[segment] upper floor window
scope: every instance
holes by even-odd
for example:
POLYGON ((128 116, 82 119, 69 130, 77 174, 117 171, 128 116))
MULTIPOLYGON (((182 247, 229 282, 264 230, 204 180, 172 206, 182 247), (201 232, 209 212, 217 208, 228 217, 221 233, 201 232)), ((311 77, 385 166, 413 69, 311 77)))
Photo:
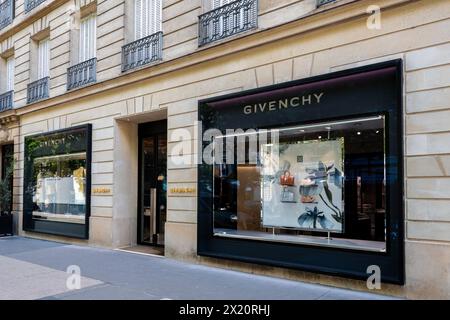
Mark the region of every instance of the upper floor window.
POLYGON ((11 109, 13 106, 13 100, 14 92, 13 94, 14 86, 14 58, 15 57, 11 56, 5 59, 0 59, 1 63, 1 69, 0 76, 1 74, 0 85, 0 112, 11 109))
POLYGON ((236 0, 211 0, 212 2, 212 8, 215 9, 216 9, 220 7, 235 1, 236 0))
POLYGON ((126 71, 137 68, 162 59, 162 44, 163 40, 162 31, 162 0, 134 0, 134 41, 129 43, 122 47, 122 71, 126 71))
POLYGON ((27 89, 27 103, 33 103, 38 101, 49 97, 49 74, 50 56, 50 52, 49 47, 50 41, 48 37, 44 38, 44 39, 37 41, 37 43, 35 55, 37 60, 35 61, 36 69, 35 68, 36 73, 31 77, 38 78, 34 81, 28 84, 27 89))
POLYGON ((162 30, 162 7, 161 0, 135 0, 135 40, 141 39, 156 33, 162 30))
POLYGON ((92 59, 96 57, 96 14, 92 14, 81 20, 80 27, 80 32, 79 53, 79 62, 83 62, 92 59))
POLYGON ((25 4, 24 2, 25 8, 25 12, 28 12, 32 10, 42 3, 46 1, 47 0, 25 0, 25 4))
POLYGON ((49 38, 39 41, 38 46, 38 79, 40 79, 45 78, 49 76, 50 52, 49 47, 49 38))
POLYGON ((13 56, 11 57, 9 57, 6 61, 6 90, 7 92, 12 91, 14 91, 14 78, 15 60, 13 56))
POLYGON ((79 51, 78 63, 68 68, 67 77, 67 89, 70 90, 84 86, 96 82, 96 70, 97 66, 96 51, 96 13, 91 13, 80 20, 78 52, 79 51))
POLYGON ((15 4, 14 0, 0 0, 0 29, 4 28, 13 22, 15 11, 15 4))
POLYGON ((199 44, 200 46, 240 33, 257 27, 257 22, 258 0, 211 0, 211 4, 212 10, 199 16, 199 44))

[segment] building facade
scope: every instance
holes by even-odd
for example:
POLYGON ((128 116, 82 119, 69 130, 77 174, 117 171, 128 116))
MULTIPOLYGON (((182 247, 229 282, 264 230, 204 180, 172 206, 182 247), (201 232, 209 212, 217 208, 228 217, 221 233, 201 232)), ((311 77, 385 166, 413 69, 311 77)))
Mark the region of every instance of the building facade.
POLYGON ((2 0, 0 6, 0 140, 3 157, 14 152, 13 209, 17 233, 23 236, 118 249, 139 244, 163 246, 167 257, 249 272, 368 291, 366 279, 379 271, 382 281, 381 292, 409 298, 450 298, 450 145, 447 140, 450 133, 450 2, 446 0, 386 0, 375 2, 364 0, 240 0, 236 1, 188 0, 2 0))

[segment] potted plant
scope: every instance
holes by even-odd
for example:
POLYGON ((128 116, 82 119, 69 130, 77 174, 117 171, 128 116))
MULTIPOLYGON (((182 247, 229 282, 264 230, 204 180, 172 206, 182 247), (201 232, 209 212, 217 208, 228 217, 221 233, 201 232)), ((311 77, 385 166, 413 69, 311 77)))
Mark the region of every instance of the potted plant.
POLYGON ((11 210, 12 198, 12 183, 11 183, 13 175, 14 167, 13 162, 6 168, 4 176, 0 181, 0 237, 9 235, 13 235, 13 218, 11 210))

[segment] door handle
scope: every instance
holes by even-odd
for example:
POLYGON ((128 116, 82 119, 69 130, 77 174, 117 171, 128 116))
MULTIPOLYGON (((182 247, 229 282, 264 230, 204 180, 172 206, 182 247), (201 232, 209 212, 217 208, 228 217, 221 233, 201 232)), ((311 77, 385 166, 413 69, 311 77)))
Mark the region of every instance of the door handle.
POLYGON ((152 188, 150 189, 151 203, 151 210, 152 214, 151 217, 152 221, 151 222, 151 231, 154 236, 156 233, 157 228, 156 227, 157 221, 156 217, 157 213, 157 203, 156 205, 157 199, 157 190, 156 188, 152 188))

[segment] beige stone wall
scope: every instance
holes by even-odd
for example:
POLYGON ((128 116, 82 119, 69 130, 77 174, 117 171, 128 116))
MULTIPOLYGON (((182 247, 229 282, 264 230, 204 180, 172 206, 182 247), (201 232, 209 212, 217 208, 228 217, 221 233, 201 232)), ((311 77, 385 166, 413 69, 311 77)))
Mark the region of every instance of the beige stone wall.
MULTIPOLYGON (((15 92, 14 107, 19 108, 26 105, 27 85, 36 80, 36 63, 33 63, 33 56, 37 54, 34 49, 35 44, 32 38, 40 32, 48 28, 50 37, 51 58, 50 65, 50 97, 66 94, 67 78, 67 68, 74 64, 78 63, 78 37, 79 21, 85 7, 96 3, 97 21, 97 81, 100 82, 116 78, 121 75, 121 52, 122 46, 134 40, 131 35, 133 26, 132 15, 133 0, 48 0, 28 13, 24 13, 24 0, 17 0, 16 5, 16 17, 12 25, 0 30, 0 55, 8 54, 12 51, 16 59, 15 74, 15 92)), ((203 50, 198 45, 198 16, 202 13, 211 9, 208 0, 164 0, 163 5, 163 61, 168 61, 203 50)), ((259 31, 300 18, 316 11, 316 0, 285 0, 281 1, 259 0, 259 31)), ((238 35, 231 38, 238 38, 258 30, 253 30, 242 35, 238 35)), ((344 4, 353 0, 340 0, 337 4, 344 4)))
MULTIPOLYGON (((450 125, 448 121, 450 105, 450 7, 447 0, 419 1, 396 1, 399 5, 383 10, 381 30, 367 30, 365 10, 370 1, 359 1, 347 8, 360 13, 344 19, 345 14, 341 12, 343 22, 319 26, 323 21, 337 18, 338 14, 332 12, 291 25, 289 31, 282 27, 248 36, 244 41, 234 41, 204 50, 191 57, 195 64, 176 67, 177 61, 167 63, 174 68, 164 73, 165 64, 154 68, 156 75, 139 78, 143 73, 127 74, 126 83, 117 88, 99 85, 96 92, 87 89, 80 92, 89 94, 85 97, 71 95, 66 101, 57 104, 49 102, 49 108, 22 114, 17 136, 18 166, 15 182, 15 207, 20 212, 22 204, 23 141, 25 136, 86 123, 93 123, 93 187, 112 188, 112 194, 93 195, 90 240, 82 243, 98 246, 117 247, 132 244, 135 238, 133 227, 136 207, 132 204, 137 182, 123 176, 124 162, 130 161, 130 176, 136 174, 133 140, 137 123, 158 119, 167 115, 170 151, 179 139, 171 138, 174 130, 182 128, 192 131, 199 99, 230 93, 368 64, 399 58, 404 60, 405 141, 406 263, 406 287, 384 286, 384 292, 412 298, 423 297, 450 298, 450 194, 448 190, 450 183, 450 125), (279 36, 276 40, 265 43, 265 39, 279 36), (131 191, 128 197, 122 195, 127 188, 131 191), (198 56, 206 58, 199 62, 195 60, 198 56), (245 47, 249 42, 260 44, 245 47)), ((197 195, 182 195, 168 193, 168 221, 166 225, 166 254, 170 257, 206 263, 252 272, 355 288, 364 290, 364 282, 321 276, 275 268, 196 258, 197 208, 197 195)), ((174 57, 195 50, 190 32, 180 30, 191 28, 200 9, 198 1, 192 1, 190 6, 182 6, 186 1, 167 1, 163 12, 165 29, 172 29, 173 37, 185 40, 165 43, 167 54, 172 50, 174 57)), ((114 50, 120 47, 125 38, 118 36, 118 42, 106 41, 115 23, 109 24, 106 19, 99 39, 105 37, 103 49, 99 48, 105 58, 98 75, 107 78, 118 71, 114 62, 114 50)), ((193 165, 178 166, 169 161, 168 176, 169 186, 196 187, 197 168, 193 165)), ((102 6, 103 1, 98 1, 98 11, 111 12, 123 6, 123 1, 114 1, 115 6, 102 6)), ((307 1, 289 1, 285 0, 279 9, 306 5, 307 1)), ((52 73, 64 78, 63 71, 69 60, 62 58, 61 67, 52 73)), ((61 57, 67 57, 66 45, 56 46, 51 45, 54 51, 61 50, 61 57)), ((261 2, 261 11, 271 15, 269 1, 261 2)), ((67 43, 68 35, 62 30, 60 43, 67 43)), ((18 39, 26 45, 26 31, 18 39)), ((16 47, 24 52, 23 61, 27 60, 26 50, 16 47)), ((117 34, 126 34, 122 28, 117 34)), ((117 19, 124 19, 118 12, 117 19)), ((69 239, 55 239, 74 242, 69 239)))

